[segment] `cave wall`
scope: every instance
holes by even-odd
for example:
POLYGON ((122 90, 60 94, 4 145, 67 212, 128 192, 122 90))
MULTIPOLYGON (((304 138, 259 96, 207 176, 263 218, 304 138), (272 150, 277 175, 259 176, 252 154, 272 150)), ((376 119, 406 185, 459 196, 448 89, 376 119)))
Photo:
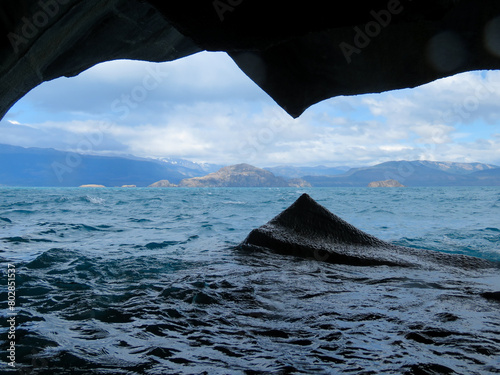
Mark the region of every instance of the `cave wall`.
POLYGON ((292 116, 297 117, 312 104, 330 97, 383 91, 416 86, 464 71, 500 68, 500 2, 491 0, 474 1, 454 0, 420 1, 403 0, 326 2, 322 1, 296 2, 252 0, 201 0, 197 2, 148 0, 23 0, 15 2, 3 2, 0 6, 0 117, 4 116, 10 107, 30 90, 42 82, 62 76, 72 76, 100 62, 126 58, 159 62, 174 60, 203 50, 227 52, 244 72, 292 116))
POLYGON ((45 81, 64 76, 74 76, 98 63, 118 59, 132 59, 159 62, 174 60, 202 50, 189 38, 179 33, 153 6, 146 2, 124 0, 86 1, 64 0, 23 0, 18 2, 3 2, 0 6, 0 16, 3 28, 2 32, 3 38, 0 43, 0 119, 13 104, 33 88, 45 81))

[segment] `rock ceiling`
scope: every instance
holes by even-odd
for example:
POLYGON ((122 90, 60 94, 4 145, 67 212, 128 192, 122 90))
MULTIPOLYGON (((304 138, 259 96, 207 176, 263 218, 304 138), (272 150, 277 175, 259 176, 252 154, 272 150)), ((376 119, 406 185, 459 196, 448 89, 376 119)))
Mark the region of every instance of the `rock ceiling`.
POLYGON ((117 59, 134 59, 158 62, 175 60, 203 50, 227 52, 243 71, 291 115, 296 117, 314 103, 335 96, 376 92, 416 86, 464 71, 500 68, 500 2, 492 0, 473 1, 457 0, 416 1, 404 0, 327 2, 314 0, 306 2, 250 0, 200 0, 194 3, 189 1, 129 0, 20 0, 0 3, 1 32, 0 47, 0 119, 12 105, 40 83, 62 76, 73 76, 101 62, 117 59))

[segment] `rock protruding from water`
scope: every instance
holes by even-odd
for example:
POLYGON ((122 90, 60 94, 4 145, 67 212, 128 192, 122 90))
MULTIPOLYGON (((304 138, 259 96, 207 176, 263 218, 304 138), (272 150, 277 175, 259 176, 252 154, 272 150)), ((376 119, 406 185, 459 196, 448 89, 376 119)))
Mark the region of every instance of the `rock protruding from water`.
POLYGON ((500 291, 495 291, 497 292, 485 292, 481 294, 484 298, 500 302, 500 291))
POLYGON ((168 180, 160 180, 148 186, 149 187, 159 188, 168 187, 177 187, 177 185, 175 184, 170 183, 168 180))
POLYGON ((396 180, 392 179, 388 179, 390 180, 378 181, 370 182, 368 185, 368 187, 376 188, 381 187, 405 187, 405 186, 396 180))
POLYGON ((379 239, 358 229, 332 213, 312 199, 309 195, 303 194, 288 208, 264 225, 251 231, 241 245, 244 248, 258 248, 269 249, 279 254, 292 255, 338 264, 344 264, 364 266, 374 266, 379 265, 432 268, 440 268, 444 265, 468 269, 493 267, 492 263, 482 259, 473 257, 397 246, 379 239))
POLYGON ((272 173, 266 170, 247 164, 238 164, 224 167, 215 172, 202 177, 195 177, 181 180, 179 184, 180 187, 288 187, 289 185, 285 179, 276 176, 272 173))

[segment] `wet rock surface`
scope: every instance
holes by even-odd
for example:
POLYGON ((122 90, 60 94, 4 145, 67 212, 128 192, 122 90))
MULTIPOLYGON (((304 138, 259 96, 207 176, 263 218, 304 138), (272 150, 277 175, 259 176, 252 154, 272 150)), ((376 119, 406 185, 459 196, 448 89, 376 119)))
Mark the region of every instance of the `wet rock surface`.
POLYGON ((269 249, 280 254, 292 255, 319 260, 330 263, 364 266, 372 266, 383 265, 437 269, 447 266, 463 269, 483 269, 498 267, 495 263, 475 257, 397 246, 379 239, 356 228, 332 213, 317 203, 308 195, 304 193, 291 206, 264 225, 256 229, 252 230, 241 246, 245 248, 262 248, 269 249))

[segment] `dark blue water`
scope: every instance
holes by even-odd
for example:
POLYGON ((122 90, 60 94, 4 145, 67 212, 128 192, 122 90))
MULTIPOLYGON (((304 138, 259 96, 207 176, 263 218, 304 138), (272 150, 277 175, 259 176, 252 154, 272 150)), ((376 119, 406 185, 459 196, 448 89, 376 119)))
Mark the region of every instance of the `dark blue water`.
POLYGON ((0 330, 2 371, 44 374, 304 374, 428 374, 500 374, 500 303, 479 297, 480 292, 500 290, 500 276, 496 273, 479 274, 438 272, 381 267, 358 267, 323 264, 316 261, 269 254, 253 254, 234 249, 252 229, 267 222, 305 192, 334 213, 368 233, 399 245, 472 255, 500 262, 500 188, 308 189, 68 189, 0 188, 0 249, 2 321, 0 330), (16 281, 15 370, 8 366, 8 263, 15 267, 16 281))

